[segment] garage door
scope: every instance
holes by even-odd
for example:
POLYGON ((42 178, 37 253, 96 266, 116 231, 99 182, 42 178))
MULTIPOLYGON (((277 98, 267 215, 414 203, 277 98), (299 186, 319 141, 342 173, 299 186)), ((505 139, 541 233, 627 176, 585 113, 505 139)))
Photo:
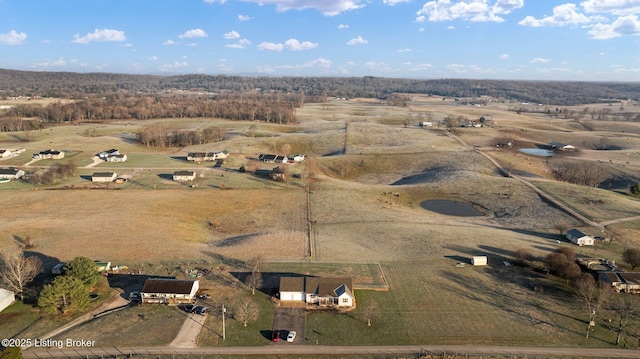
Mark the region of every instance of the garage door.
POLYGON ((303 293, 289 292, 282 292, 281 295, 281 300, 287 301, 303 301, 304 299, 304 295, 303 293))

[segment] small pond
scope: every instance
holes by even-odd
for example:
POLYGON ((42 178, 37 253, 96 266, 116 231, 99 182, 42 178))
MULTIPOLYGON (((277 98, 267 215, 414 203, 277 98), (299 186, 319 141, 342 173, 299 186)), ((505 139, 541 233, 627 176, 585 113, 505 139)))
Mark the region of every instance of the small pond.
POLYGON ((476 209, 468 203, 446 200, 427 200, 420 203, 422 208, 438 213, 447 215, 460 216, 484 216, 484 214, 476 209))
POLYGON ((535 148, 522 148, 518 151, 528 154, 536 156, 546 157, 550 157, 554 155, 555 154, 553 151, 545 149, 535 148))

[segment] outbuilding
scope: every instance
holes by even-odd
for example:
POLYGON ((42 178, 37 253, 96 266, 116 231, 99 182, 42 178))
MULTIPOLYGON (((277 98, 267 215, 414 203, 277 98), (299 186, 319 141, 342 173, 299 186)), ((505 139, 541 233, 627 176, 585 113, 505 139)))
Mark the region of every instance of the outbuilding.
POLYGON ((488 261, 487 260, 487 256, 473 256, 471 262, 473 266, 486 266, 488 261))
POLYGON ((0 288, 0 312, 7 308, 9 306, 14 302, 15 302, 15 296, 14 292, 7 290, 3 288, 0 288))
POLYGON ((117 175, 116 173, 112 172, 96 172, 98 173, 93 173, 91 179, 92 182, 112 182, 116 179, 117 175))

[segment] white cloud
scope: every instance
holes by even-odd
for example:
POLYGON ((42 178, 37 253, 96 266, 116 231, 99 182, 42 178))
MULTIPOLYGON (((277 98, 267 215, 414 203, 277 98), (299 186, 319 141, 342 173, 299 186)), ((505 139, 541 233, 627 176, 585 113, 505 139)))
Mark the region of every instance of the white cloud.
POLYGON ((349 25, 347 24, 340 24, 339 26, 338 24, 338 29, 344 29, 349 28, 349 25))
POLYGON ((527 16, 517 24, 519 25, 536 27, 553 26, 560 26, 588 24, 594 19, 578 12, 575 4, 568 3, 566 4, 560 5, 553 8, 553 15, 544 17, 540 19, 537 19, 531 16, 527 16))
POLYGON ((216 3, 225 4, 227 0, 202 0, 206 3, 213 4, 211 3, 216 3))
POLYGON ((353 38, 347 42, 347 45, 353 45, 366 44, 369 42, 360 36, 356 37, 358 38, 353 38))
POLYGON ((301 42, 296 39, 289 39, 284 44, 286 48, 292 51, 297 51, 313 49, 319 46, 318 45, 318 44, 307 41, 301 42))
POLYGON ((593 13, 607 13, 615 15, 628 15, 640 13, 640 1, 636 0, 587 0, 579 4, 584 8, 586 12, 593 13))
POLYGON ((508 54, 502 54, 498 57, 503 60, 508 60, 510 57, 510 55, 508 54))
POLYGON ((247 15, 242 15, 240 13, 237 17, 238 21, 243 22, 248 21, 252 18, 251 17, 247 15))
POLYGON ((88 33, 87 35, 80 37, 77 33, 74 37, 73 43, 78 43, 87 44, 91 42, 118 42, 125 41, 126 37, 123 31, 108 29, 97 29, 92 33, 88 33))
POLYGON ((524 0, 498 0, 490 7, 487 0, 462 0, 453 2, 450 0, 434 0, 425 3, 420 10, 416 12, 417 17, 416 22, 423 22, 427 19, 433 22, 439 21, 464 20, 475 22, 502 22, 505 20, 497 14, 508 14, 512 11, 524 6, 524 0))
POLYGON ((239 38, 241 37, 239 33, 235 31, 231 31, 224 34, 224 36, 225 39, 234 39, 239 38))
POLYGON ((188 66, 188 63, 185 61, 182 62, 176 61, 173 63, 169 64, 165 64, 158 67, 158 70, 162 72, 173 72, 174 70, 188 66))
POLYGON ((334 16, 347 11, 359 9, 365 7, 366 0, 245 0, 243 1, 257 3, 261 5, 272 4, 276 6, 276 11, 281 12, 292 10, 314 9, 327 16, 334 16))
POLYGON ((53 67, 62 67, 66 66, 66 61, 62 58, 57 59, 59 60, 52 60, 54 61, 48 60, 48 59, 42 62, 36 63, 30 66, 30 67, 34 68, 53 67))
POLYGON ((280 43, 263 42, 256 47, 260 50, 277 51, 281 51, 284 49, 284 45, 280 43))
POLYGON ((543 58, 535 58, 530 61, 532 63, 546 63, 551 62, 551 59, 543 58))
POLYGON ((291 51, 299 51, 312 49, 318 47, 318 43, 307 42, 309 41, 301 42, 296 39, 288 39, 284 44, 280 43, 263 42, 257 46, 259 50, 280 51, 284 50, 285 48, 291 51))
POLYGON ((0 34, 0 44, 7 45, 21 45, 26 40, 27 36, 24 32, 17 33, 15 30, 11 30, 11 31, 5 34, 0 34))
POLYGON ((399 3, 409 2, 412 0, 383 0, 383 3, 389 5, 393 6, 399 3))
POLYGON ((157 61, 158 59, 158 57, 156 56, 152 56, 148 58, 148 60, 153 61, 157 61))
POLYGON ((180 39, 187 38, 197 38, 208 37, 208 35, 204 30, 197 28, 199 29, 192 29, 187 31, 179 36, 180 39))
POLYGON ((524 0, 498 0, 493 6, 491 11, 495 14, 508 14, 512 11, 516 9, 522 8, 524 5, 524 0))
POLYGON ((406 48, 398 50, 399 53, 410 52, 412 52, 412 49, 408 48, 406 48))
POLYGON ((163 42, 163 45, 170 46, 170 45, 174 45, 175 43, 174 41, 169 39, 170 40, 165 40, 167 41, 163 42))
POLYGON ((245 39, 239 39, 237 43, 233 44, 229 44, 225 45, 225 47, 235 49, 244 49, 252 43, 249 40, 245 39))
POLYGON ((611 24, 595 24, 588 33, 594 39, 609 39, 619 37, 625 35, 636 35, 640 34, 640 22, 637 15, 629 15, 627 16, 622 16, 617 19, 611 24))

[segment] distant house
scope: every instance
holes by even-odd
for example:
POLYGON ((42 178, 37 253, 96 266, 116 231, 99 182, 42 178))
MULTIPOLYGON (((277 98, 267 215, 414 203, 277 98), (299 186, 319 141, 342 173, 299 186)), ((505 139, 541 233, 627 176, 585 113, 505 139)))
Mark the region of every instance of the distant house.
POLYGON ((52 149, 44 151, 33 155, 33 159, 60 159, 64 158, 64 153, 65 152, 52 149))
POLYGON ((0 312, 1 312, 9 306, 14 302, 15 302, 15 296, 14 292, 8 290, 3 288, 0 288, 0 312))
POLYGON ((295 162, 300 162, 304 161, 305 157, 305 155, 303 154, 296 154, 292 156, 291 156, 290 160, 291 159, 295 162))
POLYGON ((191 181, 195 180, 196 176, 196 172, 194 171, 175 171, 173 175, 173 180, 176 181, 191 181))
POLYGON ((628 272, 608 271, 599 272, 599 280, 606 283, 610 284, 618 293, 622 292, 627 293, 640 293, 640 272, 628 272))
POLYGON ((216 157, 214 152, 193 152, 192 153, 188 153, 187 158, 188 161, 198 162, 207 161, 214 161, 216 157))
POLYGON ((215 152, 192 152, 188 153, 187 158, 188 161, 200 162, 207 161, 214 161, 228 158, 229 152, 225 150, 215 152))
POLYGON ((279 299, 284 302, 301 301, 312 305, 348 308, 355 306, 355 298, 353 290, 352 278, 334 278, 312 277, 280 277, 279 299))
POLYGON ((107 162, 125 162, 127 159, 127 155, 125 154, 120 154, 116 155, 108 156, 106 159, 107 162))
POLYGON ((432 127, 433 125, 433 123, 432 122, 428 122, 424 121, 419 123, 420 127, 424 128, 425 127, 432 127))
POLYGON ((4 149, 0 149, 0 158, 3 158, 8 157, 12 155, 12 152, 10 150, 4 149))
POLYGON ((594 237, 588 235, 581 231, 577 229, 571 229, 566 232, 566 238, 573 243, 579 245, 579 246, 590 245, 594 245, 595 240, 594 237))
POLYGON ((113 172, 97 172, 92 174, 91 181, 94 182, 112 182, 117 178, 117 174, 113 172))
POLYGON ((97 156, 101 159, 106 161, 108 157, 118 155, 120 154, 119 150, 115 149, 108 149, 110 150, 103 151, 97 154, 97 156))
POLYGON ((185 280, 158 278, 151 278, 146 280, 141 291, 141 303, 151 303, 175 305, 185 303, 194 303, 199 289, 199 280, 185 280))
POLYGON ((575 147, 571 145, 563 144, 565 143, 555 142, 551 142, 547 145, 552 148, 564 151, 571 151, 575 150, 575 147))
POLYGON ((18 179, 25 175, 24 171, 14 167, 9 167, 11 168, 0 168, 0 179, 18 179))
POLYGON ((289 159, 285 156, 269 154, 260 154, 258 158, 259 161, 269 163, 287 163, 289 159))

